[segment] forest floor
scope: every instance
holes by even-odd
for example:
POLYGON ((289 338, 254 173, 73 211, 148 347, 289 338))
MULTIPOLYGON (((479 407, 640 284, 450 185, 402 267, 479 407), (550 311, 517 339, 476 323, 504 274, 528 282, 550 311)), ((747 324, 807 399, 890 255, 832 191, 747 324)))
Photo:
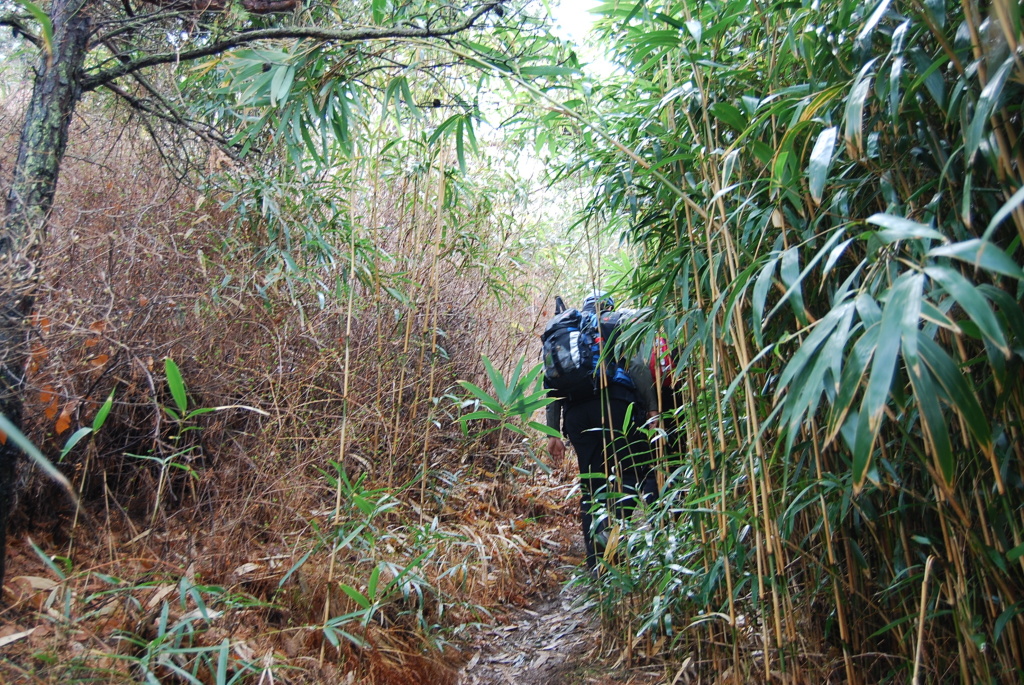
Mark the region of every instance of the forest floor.
POLYGON ((571 577, 579 570, 568 568, 567 583, 545 595, 531 606, 512 612, 510 622, 502 626, 490 626, 475 639, 476 653, 460 672, 460 685, 582 685, 587 684, 610 685, 653 685, 663 682, 663 668, 637 669, 625 668, 617 651, 604 644, 600 624, 594 608, 586 599, 586 592, 571 577))
MULTIPOLYGON (((490 616, 448 643, 458 652, 445 652, 444 681, 467 685, 652 685, 665 682, 663 665, 626 664, 620 648, 602 627, 595 603, 581 579, 583 553, 574 497, 575 465, 561 464, 548 476, 519 476, 506 481, 469 479, 449 503, 464 524, 515 542, 514 561, 493 582, 502 588, 490 616)), ((214 582, 229 585, 240 561, 177 539, 171 527, 148 535, 110 528, 75 552, 76 565, 94 569, 61 582, 58 567, 47 568, 28 540, 52 554, 62 548, 51 531, 39 528, 12 536, 5 594, 6 605, 0 613, 0 682, 79 682, 109 675, 109 682, 132 680, 143 654, 161 648, 151 630, 162 603, 171 604, 170 622, 176 625, 188 617, 179 587, 164 580, 143 582, 144 570, 122 596, 129 601, 110 602, 104 573, 128 573, 148 559, 168 561, 214 582)), ((270 681, 259 675, 252 682, 377 682, 370 672, 365 679, 337 666, 316 665, 321 642, 307 637, 316 631, 283 629, 266 612, 255 611, 240 619, 215 619, 207 630, 207 641, 230 639, 239 658, 266 663, 270 681)), ((265 556, 273 550, 249 550, 250 558, 265 556)), ((273 581, 288 567, 281 564, 273 581)), ((216 682, 200 674, 199 682, 216 682)))

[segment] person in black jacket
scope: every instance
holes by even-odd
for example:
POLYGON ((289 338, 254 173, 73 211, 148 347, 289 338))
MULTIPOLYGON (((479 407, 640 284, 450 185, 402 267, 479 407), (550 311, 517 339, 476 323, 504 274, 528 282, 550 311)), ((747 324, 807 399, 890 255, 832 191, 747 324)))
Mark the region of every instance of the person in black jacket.
MULTIPOLYGON (((547 425, 568 438, 576 453, 581 477, 581 524, 586 552, 586 564, 590 569, 596 566, 599 544, 603 546, 609 513, 630 511, 639 496, 650 502, 658 494, 650 445, 640 429, 643 423, 657 416, 657 398, 653 380, 646 360, 637 356, 621 373, 609 374, 598 391, 588 397, 559 399, 547 407, 547 425), (594 505, 607 502, 595 525, 594 516, 601 508, 594 505), (627 413, 632 416, 626 423, 627 413)), ((612 298, 595 293, 585 299, 582 310, 600 316, 601 311, 610 311, 614 305, 612 298)), ((556 459, 564 458, 565 444, 560 438, 548 437, 547 450, 556 459)))

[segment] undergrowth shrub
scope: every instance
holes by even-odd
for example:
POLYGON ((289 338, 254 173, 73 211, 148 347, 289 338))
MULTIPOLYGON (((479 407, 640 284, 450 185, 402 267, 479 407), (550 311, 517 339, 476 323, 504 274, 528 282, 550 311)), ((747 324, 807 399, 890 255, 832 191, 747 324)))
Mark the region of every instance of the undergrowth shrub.
MULTIPOLYGON (((117 677, 135 677, 161 669, 218 670, 225 638, 234 650, 260 642, 316 668, 356 670, 381 683, 425 676, 438 683, 453 678, 444 642, 507 601, 524 601, 513 579, 526 577, 535 588, 551 582, 548 562, 524 564, 520 546, 545 547, 510 524, 505 511, 554 518, 505 470, 486 485, 473 485, 473 473, 499 464, 484 444, 462 435, 456 420, 462 411, 458 378, 482 383, 481 352, 503 366, 522 355, 536 315, 529 312, 530 241, 506 211, 513 201, 429 157, 410 171, 407 152, 301 183, 213 159, 213 181, 202 186, 174 177, 157 162, 151 140, 118 113, 91 112, 79 122, 61 178, 32 325, 32 356, 26 379, 26 430, 69 477, 82 499, 81 509, 28 469, 18 511, 17 528, 74 567, 61 587, 106 583, 123 596, 125 609, 101 631, 107 654, 132 667, 117 677), (186 578, 248 598, 253 607, 224 609, 223 621, 240 627, 249 611, 266 632, 224 633, 219 623, 156 617, 163 634, 149 623, 164 603, 138 560, 162 567, 161 584, 186 578), (88 426, 111 394, 112 408, 99 429, 69 446, 69 437, 88 426), (182 382, 171 379, 165 360, 172 360, 182 382)), ((83 626, 91 619, 81 593, 61 595, 83 626)), ((180 590, 181 615, 199 610, 198 601, 180 590)), ((97 658, 75 661, 84 669, 113 667, 97 658)), ((229 672, 255 674, 261 668, 237 663, 229 672)), ((26 563, 25 547, 14 544, 13 563, 26 563)))

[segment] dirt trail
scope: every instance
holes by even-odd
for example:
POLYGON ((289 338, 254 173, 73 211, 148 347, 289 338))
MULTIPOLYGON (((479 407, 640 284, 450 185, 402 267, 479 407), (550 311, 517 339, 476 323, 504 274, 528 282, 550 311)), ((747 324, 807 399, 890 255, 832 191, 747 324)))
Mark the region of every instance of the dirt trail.
POLYGON ((599 626, 594 612, 583 603, 581 589, 570 587, 543 599, 529 608, 516 610, 511 613, 512 620, 508 625, 491 627, 476 638, 478 650, 462 670, 460 684, 465 685, 503 684, 526 685, 547 685, 551 683, 587 683, 586 672, 599 648, 599 626))

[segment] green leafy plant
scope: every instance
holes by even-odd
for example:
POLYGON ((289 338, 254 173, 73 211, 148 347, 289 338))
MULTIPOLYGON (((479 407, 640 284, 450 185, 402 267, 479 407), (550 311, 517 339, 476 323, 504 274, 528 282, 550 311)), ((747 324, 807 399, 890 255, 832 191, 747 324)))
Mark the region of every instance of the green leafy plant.
POLYGON ((520 358, 507 382, 487 357, 483 355, 482 359, 488 379, 494 390, 494 395, 467 381, 457 381, 461 386, 471 393, 473 398, 470 402, 480 408, 459 417, 464 433, 469 435, 469 421, 480 420, 494 422, 475 434, 479 436, 505 429, 524 436, 530 435, 520 424, 524 424, 528 428, 555 437, 560 437, 559 433, 542 423, 532 420, 533 414, 554 401, 541 385, 542 363, 523 374, 525 357, 520 358))
POLYGON ((116 388, 113 388, 94 418, 91 426, 84 426, 75 431, 68 439, 62 449, 57 462, 62 462, 75 446, 84 438, 99 431, 106 421, 112 409, 116 388))
POLYGON ((260 671, 255 664, 232 656, 231 641, 226 637, 217 645, 203 645, 200 639, 225 612, 213 607, 223 603, 232 606, 233 598, 220 587, 196 585, 183 578, 178 584, 179 608, 172 616, 170 602, 162 601, 159 614, 154 623, 152 636, 123 631, 118 635, 121 641, 131 646, 133 653, 114 655, 118 658, 131 662, 139 677, 146 683, 163 683, 169 673, 184 681, 197 685, 212 682, 218 685, 230 685, 260 671))

